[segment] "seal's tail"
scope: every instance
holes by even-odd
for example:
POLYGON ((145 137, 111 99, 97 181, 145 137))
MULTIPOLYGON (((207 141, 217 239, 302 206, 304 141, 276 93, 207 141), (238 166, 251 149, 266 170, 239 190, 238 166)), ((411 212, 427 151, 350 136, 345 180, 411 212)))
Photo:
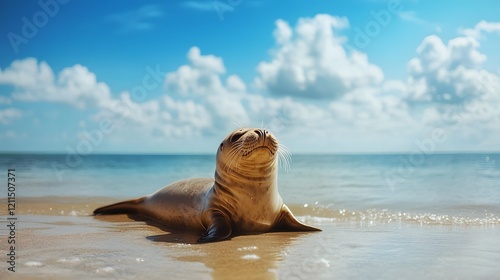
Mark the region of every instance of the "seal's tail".
POLYGON ((125 201, 105 206, 95 209, 93 213, 95 215, 99 215, 120 214, 138 214, 139 204, 143 203, 146 197, 142 197, 137 199, 125 201))

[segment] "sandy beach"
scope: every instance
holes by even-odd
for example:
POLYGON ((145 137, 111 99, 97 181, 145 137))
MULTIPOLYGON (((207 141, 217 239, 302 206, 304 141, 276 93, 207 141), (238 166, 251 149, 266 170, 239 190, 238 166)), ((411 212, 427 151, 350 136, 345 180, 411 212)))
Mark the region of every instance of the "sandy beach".
MULTIPOLYGON (((423 224, 406 220, 358 219, 354 212, 351 218, 312 218, 302 215, 301 207, 293 206, 291 210, 299 214, 300 219, 323 229, 317 233, 270 233, 235 237, 228 241, 209 244, 194 244, 199 234, 195 232, 169 232, 144 222, 133 220, 124 215, 94 217, 89 215, 95 207, 115 201, 109 198, 49 198, 20 198, 16 234, 16 273, 9 272, 7 263, 2 261, 1 279, 225 279, 365 279, 369 278, 390 279, 494 279, 500 275, 500 239, 496 223, 470 226, 423 224)), ((2 253, 7 247, 7 242, 2 238, 2 253)), ((7 232, 4 225, 1 232, 4 237, 7 232)), ((6 220, 5 212, 2 212, 2 221, 6 220)))

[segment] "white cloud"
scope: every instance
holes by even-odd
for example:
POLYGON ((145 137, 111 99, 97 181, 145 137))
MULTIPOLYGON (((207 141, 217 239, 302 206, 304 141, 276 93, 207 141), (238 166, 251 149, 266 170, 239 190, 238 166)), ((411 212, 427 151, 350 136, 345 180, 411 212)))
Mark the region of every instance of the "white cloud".
POLYGON ((43 60, 39 65, 36 58, 25 58, 27 59, 13 61, 10 66, 3 70, 0 70, 0 84, 9 84, 18 88, 26 88, 31 90, 35 90, 52 86, 54 82, 54 75, 51 68, 43 60))
POLYGON ((478 51, 479 43, 477 40, 471 37, 457 37, 444 44, 439 37, 433 35, 424 39, 417 49, 417 56, 409 61, 408 66, 409 77, 408 78, 408 94, 407 98, 412 102, 456 103, 462 103, 471 98, 477 98, 484 93, 478 83, 478 81, 493 78, 491 73, 481 69, 482 63, 486 60, 486 56, 478 51))
POLYGON ((55 101, 59 98, 69 103, 73 103, 76 107, 84 107, 88 104, 93 104, 100 107, 111 100, 111 94, 109 88, 105 83, 97 82, 95 74, 90 72, 86 67, 80 65, 76 65, 72 67, 63 69, 59 75, 56 87, 58 91, 59 97, 54 97, 55 101))
MULTIPOLYGON (((213 93, 219 93, 224 91, 225 89, 220 79, 219 75, 224 74, 226 71, 221 58, 210 55, 202 56, 199 47, 193 47, 189 50, 188 55, 189 65, 184 65, 178 68, 177 71, 166 74, 165 85, 168 94, 193 95, 209 95, 213 93)), ((236 81, 235 77, 231 78, 232 86, 234 86, 236 81)))
POLYGON ((313 98, 338 98, 350 91, 363 87, 379 85, 383 79, 383 74, 380 68, 375 65, 369 63, 366 54, 354 51, 348 55, 341 44, 346 40, 336 33, 349 26, 347 19, 321 14, 311 18, 300 18, 293 31, 289 24, 282 20, 277 20, 274 35, 278 48, 274 50, 271 62, 261 62, 257 68, 259 75, 256 79, 256 85, 268 90, 271 94, 313 98))
POLYGON ((408 62, 408 79, 405 86, 398 87, 397 91, 407 94, 405 98, 415 116, 420 116, 420 120, 422 129, 439 128, 444 130, 448 138, 446 145, 449 150, 469 150, 479 148, 497 150, 496 145, 491 145, 500 135, 500 113, 497 109, 500 105, 500 76, 481 68, 487 59, 486 55, 480 52, 478 39, 482 29, 494 30, 480 23, 475 28, 465 32, 468 36, 454 38, 445 43, 438 36, 430 36, 424 39, 417 49, 417 56, 408 62), (480 33, 472 33, 473 29, 480 33))
POLYGON ((399 97, 385 94, 379 89, 373 89, 365 88, 349 93, 340 100, 336 101, 330 103, 329 107, 333 114, 338 125, 349 127, 362 129, 364 131, 370 130, 375 132, 388 133, 392 134, 413 128, 417 125, 415 121, 410 115, 408 105, 399 97))
POLYGON ((77 108, 82 109, 88 106, 101 106, 111 100, 111 96, 110 91, 107 85, 101 82, 97 82, 95 74, 91 73, 86 67, 78 64, 72 67, 65 68, 61 71, 56 79, 52 70, 48 64, 43 61, 39 63, 35 58, 28 58, 26 59, 13 61, 9 67, 0 72, 0 84, 12 85, 14 88, 13 99, 17 100, 34 102, 39 101, 59 102, 69 104, 77 108))
POLYGON ((191 134, 198 134, 195 132, 210 128, 212 125, 212 117, 207 109, 202 105, 195 102, 191 100, 183 101, 177 101, 173 99, 169 96, 165 96, 162 101, 165 106, 165 110, 162 118, 167 121, 172 121, 173 119, 178 126, 183 126, 192 128, 194 132, 191 134))
POLYGON ((274 34, 274 38, 276 39, 277 44, 282 45, 290 42, 291 39, 293 34, 293 31, 287 22, 279 18, 276 22, 276 28, 273 34, 274 34))
POLYGON ((377 143, 370 143, 368 137, 354 141, 351 149, 356 149, 363 145, 387 146, 396 137, 407 134, 419 125, 413 118, 406 103, 402 98, 402 94, 407 88, 405 83, 400 81, 383 81, 383 73, 379 67, 369 63, 366 54, 355 51, 349 54, 343 45, 344 39, 338 35, 338 30, 349 27, 347 20, 326 15, 319 15, 313 18, 301 18, 293 30, 284 20, 277 20, 274 34, 278 48, 273 53, 273 61, 260 63, 258 68, 259 74, 256 83, 274 95, 289 96, 289 99, 272 99, 263 97, 259 104, 277 103, 276 107, 286 109, 285 117, 278 115, 270 118, 305 133, 319 142, 340 144, 345 139, 353 137, 358 138, 364 134, 377 143), (318 98, 329 98, 329 102, 317 101, 318 98), (309 97, 309 99, 294 99, 297 97, 309 97))
POLYGON ((483 20, 476 24, 474 28, 472 28, 460 29, 459 32, 467 36, 476 38, 477 39, 481 39, 484 37, 484 33, 499 33, 500 35, 500 22, 488 22, 483 20))
POLYGON ((103 108, 100 113, 93 117, 96 121, 107 118, 113 120, 113 125, 118 134, 128 133, 135 131, 140 131, 147 136, 186 138, 200 135, 205 131, 212 127, 212 116, 203 105, 197 103, 192 100, 176 100, 169 96, 165 96, 159 99, 138 103, 133 100, 128 92, 123 92, 118 100, 114 100, 109 107, 103 108))
POLYGON ((188 53, 189 64, 181 66, 174 72, 167 73, 165 80, 165 88, 168 95, 174 97, 180 96, 182 98, 193 98, 210 113, 210 120, 212 120, 212 125, 218 127, 227 127, 227 124, 235 120, 245 123, 249 120, 248 114, 241 101, 247 93, 245 83, 236 75, 231 75, 226 78, 225 84, 222 80, 226 70, 223 62, 221 58, 211 55, 201 55, 200 49, 196 47, 192 47, 188 53))
POLYGON ((246 92, 247 88, 244 82, 236 75, 231 75, 227 78, 226 82, 226 86, 229 92, 246 92))
POLYGON ((100 117, 111 117, 112 119, 121 121, 130 125, 139 125, 143 126, 155 123, 157 122, 157 117, 160 106, 158 100, 152 100, 140 103, 134 101, 129 92, 122 92, 119 98, 115 99, 102 108, 101 109, 101 115, 97 115, 100 117))
POLYGON ((14 108, 7 108, 5 109, 0 109, 0 123, 6 125, 10 124, 15 120, 21 118, 23 114, 22 111, 19 110, 14 108))
MULTIPOLYGON (((469 126, 474 127, 478 130, 486 130, 497 131, 500 126, 500 111, 497 110, 500 105, 500 97, 498 93, 500 90, 500 78, 493 74, 487 73, 483 70, 481 74, 484 75, 477 78, 480 80, 474 80, 474 84, 468 87, 475 87, 474 91, 474 95, 463 102, 459 104, 438 104, 428 108, 424 111, 423 118, 423 124, 432 126, 446 124, 454 127, 459 126, 469 126)), ((463 84, 468 81, 462 81, 463 84)))

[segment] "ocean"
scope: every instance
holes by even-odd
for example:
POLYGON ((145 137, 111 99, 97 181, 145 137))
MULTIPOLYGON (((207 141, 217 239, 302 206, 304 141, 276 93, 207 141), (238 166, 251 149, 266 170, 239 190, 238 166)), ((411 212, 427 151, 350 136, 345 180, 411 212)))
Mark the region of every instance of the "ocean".
POLYGON ((236 236, 227 241, 205 244, 195 244, 201 233, 172 231, 122 215, 90 216, 96 207, 149 194, 172 182, 186 178, 214 176, 215 155, 90 155, 83 157, 72 155, 35 155, 21 154, 0 156, 0 180, 6 189, 0 192, 0 223, 1 279, 274 279, 498 279, 500 270, 500 153, 477 154, 294 155, 288 169, 279 170, 279 192, 296 217, 307 224, 322 228, 321 232, 300 233, 282 232, 236 236), (15 176, 15 213, 8 212, 8 180, 15 176))
MULTIPOLYGON (((500 154, 492 153, 477 154, 426 154, 352 155, 294 155, 288 169, 280 168, 279 181, 279 191, 286 204, 304 208, 303 214, 320 218, 370 220, 374 222, 386 222, 394 220, 413 222, 458 225, 500 225, 500 154)), ((0 166, 5 180, 7 169, 16 169, 17 197, 94 197, 133 198, 149 194, 172 182, 186 178, 213 177, 215 162, 215 155, 91 155, 87 156, 67 155, 51 155, 5 154, 0 156, 0 166)), ((1 192, 0 197, 5 198, 7 192, 1 192)))

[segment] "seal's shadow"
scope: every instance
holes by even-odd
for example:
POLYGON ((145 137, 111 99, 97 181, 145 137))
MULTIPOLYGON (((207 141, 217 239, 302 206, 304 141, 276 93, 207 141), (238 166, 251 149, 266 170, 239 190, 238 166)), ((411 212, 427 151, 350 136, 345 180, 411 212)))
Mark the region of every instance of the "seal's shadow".
POLYGON ((143 216, 137 215, 127 214, 123 215, 120 214, 116 215, 100 215, 92 216, 96 219, 108 222, 115 223, 114 227, 121 229, 119 230, 136 229, 146 230, 150 233, 151 229, 146 227, 145 225, 153 227, 158 229, 166 233, 164 234, 155 235, 149 236, 145 236, 147 240, 158 242, 182 244, 196 244, 199 238, 203 232, 167 227, 160 223, 143 216), (139 222, 133 226, 128 225, 127 227, 116 227, 116 223, 124 223, 135 222, 139 222))
POLYGON ((203 232, 173 228, 166 227, 154 221, 146 221, 142 220, 147 224, 158 228, 167 233, 158 235, 147 236, 146 239, 156 242, 170 243, 181 244, 197 244, 197 241, 200 237, 203 232))
MULTIPOLYGON (((145 222, 147 225, 155 227, 167 233, 164 234, 148 236, 147 235, 146 239, 156 242, 170 243, 179 244, 198 244, 201 246, 206 243, 198 243, 197 241, 203 233, 203 231, 189 230, 167 227, 164 225, 153 220, 148 220, 141 217, 133 217, 129 215, 129 218, 139 221, 145 222)), ((291 238, 310 233, 311 232, 297 232, 275 231, 270 232, 256 233, 240 233, 233 235, 228 239, 221 241, 209 243, 210 244, 215 244, 223 242, 229 242, 235 238, 253 237, 262 236, 267 236, 273 233, 280 234, 281 238, 283 238, 283 236, 287 236, 291 238)))
POLYGON ((156 221, 143 216, 137 215, 126 215, 131 219, 137 221, 145 222, 147 225, 155 227, 167 233, 164 234, 148 236, 147 235, 146 239, 156 242, 172 243, 179 244, 197 244, 197 240, 199 239, 203 232, 202 231, 190 230, 168 227, 163 224, 156 221))

